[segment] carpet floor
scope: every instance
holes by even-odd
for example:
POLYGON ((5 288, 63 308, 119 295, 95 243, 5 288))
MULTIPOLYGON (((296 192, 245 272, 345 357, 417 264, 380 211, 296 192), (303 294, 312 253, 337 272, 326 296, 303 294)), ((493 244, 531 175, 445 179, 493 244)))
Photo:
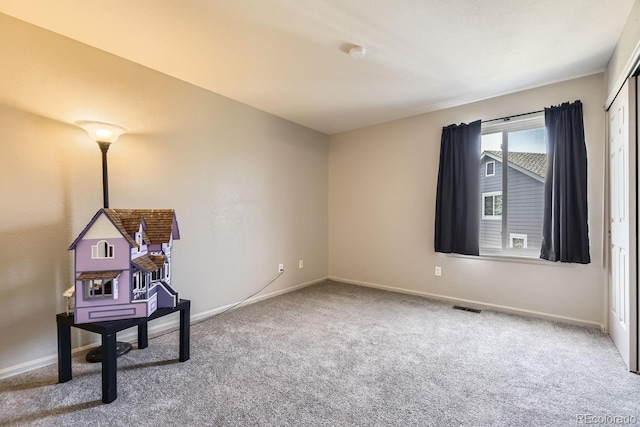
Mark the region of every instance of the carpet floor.
POLYGON ((101 365, 85 363, 83 354, 73 358, 73 381, 57 384, 57 364, 0 381, 0 425, 66 426, 449 426, 575 425, 602 422, 640 419, 640 376, 628 372, 609 337, 594 329, 488 311, 474 313, 452 309, 452 304, 406 295, 328 281, 287 294, 239 308, 191 326, 191 360, 178 363, 178 331, 150 339, 148 349, 132 351, 118 360, 118 399, 111 404, 101 404, 101 365))

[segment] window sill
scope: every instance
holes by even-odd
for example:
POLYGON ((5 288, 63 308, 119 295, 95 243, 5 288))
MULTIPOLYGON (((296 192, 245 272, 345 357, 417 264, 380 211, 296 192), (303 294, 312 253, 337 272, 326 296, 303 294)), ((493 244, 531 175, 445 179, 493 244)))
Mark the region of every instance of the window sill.
POLYGON ((446 256, 457 258, 471 259, 475 260, 492 261, 507 262, 528 264, 558 267, 568 267, 573 268, 576 264, 568 263, 554 262, 531 257, 512 255, 502 255, 496 254, 475 256, 450 253, 446 256))

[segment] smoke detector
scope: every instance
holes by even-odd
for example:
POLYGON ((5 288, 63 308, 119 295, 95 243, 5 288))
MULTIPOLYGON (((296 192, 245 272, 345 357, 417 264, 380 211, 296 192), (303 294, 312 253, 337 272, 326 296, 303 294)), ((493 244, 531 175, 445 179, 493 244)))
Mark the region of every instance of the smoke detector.
POLYGON ((362 59, 365 55, 366 52, 364 47, 360 46, 354 46, 349 49, 349 54, 351 58, 352 59, 357 60, 362 59))

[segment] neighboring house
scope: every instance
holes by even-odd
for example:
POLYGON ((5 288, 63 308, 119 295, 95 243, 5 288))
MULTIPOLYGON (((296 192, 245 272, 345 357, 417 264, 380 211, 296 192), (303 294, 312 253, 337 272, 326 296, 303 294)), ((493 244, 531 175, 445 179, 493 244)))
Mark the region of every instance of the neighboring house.
MULTIPOLYGON (((508 234, 507 247, 535 250, 540 248, 542 239, 544 182, 547 165, 547 153, 516 152, 508 152, 508 171, 507 212, 506 225, 508 234)), ((480 187, 481 199, 480 248, 502 248, 502 235, 503 219, 502 215, 503 187, 503 172, 502 151, 487 150, 481 154, 481 168, 480 187)))
POLYGON ((179 231, 174 211, 169 209, 111 209, 105 208, 99 210, 68 249, 75 251, 75 322, 80 323, 131 318, 147 317, 161 307, 175 307, 179 295, 171 286, 171 253, 173 241, 179 239, 179 231))

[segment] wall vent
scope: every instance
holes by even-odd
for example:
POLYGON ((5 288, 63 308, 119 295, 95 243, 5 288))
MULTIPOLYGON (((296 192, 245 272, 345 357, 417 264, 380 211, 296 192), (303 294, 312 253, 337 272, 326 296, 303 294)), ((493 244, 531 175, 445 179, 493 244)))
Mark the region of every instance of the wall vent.
POLYGON ((453 309, 471 312, 474 313, 481 313, 481 310, 473 308, 455 305, 454 307, 453 305, 453 309))

